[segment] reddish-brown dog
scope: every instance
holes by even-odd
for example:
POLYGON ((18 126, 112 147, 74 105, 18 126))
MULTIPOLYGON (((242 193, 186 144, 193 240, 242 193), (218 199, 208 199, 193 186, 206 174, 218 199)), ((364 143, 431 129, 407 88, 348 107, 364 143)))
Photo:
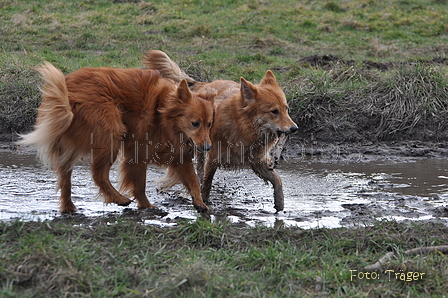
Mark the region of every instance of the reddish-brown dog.
POLYGON ((20 144, 33 145, 37 148, 40 159, 55 170, 58 175, 58 186, 61 190, 60 203, 60 212, 65 213, 75 212, 76 208, 71 199, 71 176, 75 163, 80 157, 90 155, 93 179, 107 203, 115 203, 122 206, 130 204, 131 200, 118 192, 112 185, 109 179, 109 170, 120 152, 120 166, 121 190, 129 192, 137 200, 139 208, 155 207, 149 202, 145 193, 147 164, 151 163, 168 168, 164 186, 169 187, 177 183, 183 183, 193 198, 193 204, 200 212, 208 210, 201 197, 199 182, 193 167, 191 153, 195 145, 199 151, 207 151, 212 147, 209 135, 213 116, 213 92, 192 93, 185 80, 176 82, 161 77, 158 71, 149 70, 98 68, 83 68, 65 76, 62 72, 48 62, 37 70, 42 74, 44 84, 42 88, 43 100, 38 110, 38 115, 34 131, 22 137, 20 144))
POLYGON ((203 169, 199 166, 198 171, 204 170, 202 185, 202 196, 205 201, 209 198, 213 176, 219 166, 236 169, 248 166, 260 177, 265 181, 271 182, 274 188, 274 206, 277 211, 284 210, 284 199, 281 179, 275 170, 270 167, 270 151, 277 142, 279 135, 292 133, 298 129, 296 124, 291 119, 288 113, 288 106, 285 96, 272 72, 268 70, 259 85, 255 85, 242 78, 240 84, 227 80, 219 80, 208 83, 198 82, 188 76, 163 51, 148 51, 145 58, 145 64, 151 69, 159 70, 162 76, 178 82, 183 79, 188 81, 193 91, 200 91, 206 88, 212 88, 218 91, 214 101, 215 109, 214 123, 211 132, 211 139, 214 145, 207 155, 203 169))

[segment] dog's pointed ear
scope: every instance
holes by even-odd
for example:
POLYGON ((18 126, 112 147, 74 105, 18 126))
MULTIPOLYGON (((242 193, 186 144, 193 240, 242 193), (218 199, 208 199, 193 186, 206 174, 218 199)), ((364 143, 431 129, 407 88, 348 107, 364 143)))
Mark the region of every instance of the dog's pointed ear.
POLYGON ((247 81, 242 77, 240 78, 241 82, 241 86, 240 89, 242 98, 245 105, 247 105, 255 101, 256 100, 257 90, 255 86, 251 83, 247 81))
POLYGON ((271 70, 267 70, 267 71, 261 81, 260 84, 263 85, 269 84, 270 85, 278 85, 276 78, 274 74, 271 70))
POLYGON ((177 95, 179 100, 183 103, 187 103, 192 100, 193 95, 192 94, 191 90, 189 89, 187 81, 184 78, 180 83, 177 89, 177 95))

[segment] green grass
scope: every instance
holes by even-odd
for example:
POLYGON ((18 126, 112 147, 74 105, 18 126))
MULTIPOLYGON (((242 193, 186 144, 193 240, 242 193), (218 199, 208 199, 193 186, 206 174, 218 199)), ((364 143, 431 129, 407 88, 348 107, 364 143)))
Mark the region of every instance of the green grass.
POLYGON ((94 224, 71 218, 56 221, 40 223, 27 223, 19 221, 8 223, 0 223, 0 296, 5 297, 318 297, 326 296, 333 297, 446 297, 445 286, 448 279, 445 271, 448 264, 446 256, 436 252, 421 256, 405 256, 404 249, 447 243, 448 227, 432 223, 399 223, 392 221, 380 221, 373 227, 301 230, 280 225, 273 228, 239 228, 226 221, 210 222, 201 218, 192 222, 185 221, 175 228, 162 228, 155 226, 148 226, 119 218, 112 224, 107 223, 110 219, 97 219, 94 224), (368 271, 362 268, 375 262, 387 251, 395 252, 395 257, 380 270, 374 271, 381 276, 375 280, 359 279, 357 273, 368 271), (395 273, 424 272, 423 279, 408 281, 403 281, 395 277, 395 273), (390 277, 385 270, 394 270, 390 277))
POLYGON ((0 60, 7 65, 12 60, 18 60, 20 67, 32 67, 45 60, 55 63, 65 71, 72 71, 83 66, 97 66, 104 65, 124 67, 141 66, 140 57, 148 49, 159 49, 167 51, 177 60, 193 58, 221 68, 216 70, 217 77, 225 69, 226 76, 235 79, 249 71, 248 80, 258 79, 267 67, 289 65, 299 58, 313 54, 332 54, 360 61, 366 59, 396 60, 425 58, 446 53, 448 15, 445 1, 373 1, 369 0, 334 2, 330 1, 285 1, 274 3, 263 1, 189 1, 156 1, 150 2, 128 1, 15 1, 3 0, 0 4, 2 11, 0 16, 2 33, 0 60))

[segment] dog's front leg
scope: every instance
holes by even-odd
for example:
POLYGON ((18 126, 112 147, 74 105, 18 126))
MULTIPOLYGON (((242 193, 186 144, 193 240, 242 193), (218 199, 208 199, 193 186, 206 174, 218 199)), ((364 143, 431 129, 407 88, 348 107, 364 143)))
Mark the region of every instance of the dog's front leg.
POLYGON ((185 162, 171 167, 171 170, 175 172, 176 175, 186 188, 192 197, 194 206, 199 212, 205 212, 209 211, 208 206, 203 202, 200 190, 200 186, 198 178, 195 172, 193 164, 190 162, 185 162))
POLYGON ((147 165, 142 162, 133 164, 131 163, 124 163, 120 164, 120 177, 121 183, 120 190, 124 192, 131 192, 138 204, 139 209, 153 208, 157 207, 150 203, 146 195, 146 175, 147 165))
POLYGON ((207 157, 206 162, 206 163, 204 167, 204 172, 201 191, 202 198, 205 202, 209 202, 209 198, 212 184, 213 178, 218 166, 209 162, 207 162, 207 157))
POLYGON ((278 212, 284 210, 284 198, 281 178, 278 174, 274 169, 270 169, 266 163, 255 163, 257 164, 252 164, 252 168, 255 173, 261 178, 265 181, 270 181, 274 188, 274 207, 278 212))
MULTIPOLYGON (((132 201, 119 193, 112 185, 110 181, 109 174, 110 169, 112 165, 111 161, 114 162, 116 158, 118 153, 118 149, 117 149, 112 152, 112 161, 110 153, 105 150, 94 155, 93 154, 91 168, 93 179, 96 184, 100 189, 100 193, 104 194, 105 203, 107 204, 114 203, 121 206, 128 206, 132 201)), ((117 145, 112 148, 118 148, 117 145)))

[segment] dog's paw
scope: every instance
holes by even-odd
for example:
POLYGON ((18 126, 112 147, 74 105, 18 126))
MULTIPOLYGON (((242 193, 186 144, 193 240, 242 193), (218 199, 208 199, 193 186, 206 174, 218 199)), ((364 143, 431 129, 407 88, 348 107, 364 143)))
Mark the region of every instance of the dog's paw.
POLYGON ((154 205, 149 203, 148 201, 148 204, 142 205, 138 204, 138 209, 147 209, 152 208, 156 208, 158 207, 154 205))
POLYGON ((76 207, 71 200, 68 202, 61 202, 60 210, 61 214, 72 214, 77 212, 77 208, 76 207))
POLYGON ((116 202, 117 205, 122 206, 127 206, 133 201, 127 198, 125 199, 127 200, 121 200, 118 202, 116 202))
POLYGON ((210 210, 208 206, 202 203, 203 204, 197 204, 197 205, 195 204, 194 206, 197 211, 201 213, 209 212, 210 210))

